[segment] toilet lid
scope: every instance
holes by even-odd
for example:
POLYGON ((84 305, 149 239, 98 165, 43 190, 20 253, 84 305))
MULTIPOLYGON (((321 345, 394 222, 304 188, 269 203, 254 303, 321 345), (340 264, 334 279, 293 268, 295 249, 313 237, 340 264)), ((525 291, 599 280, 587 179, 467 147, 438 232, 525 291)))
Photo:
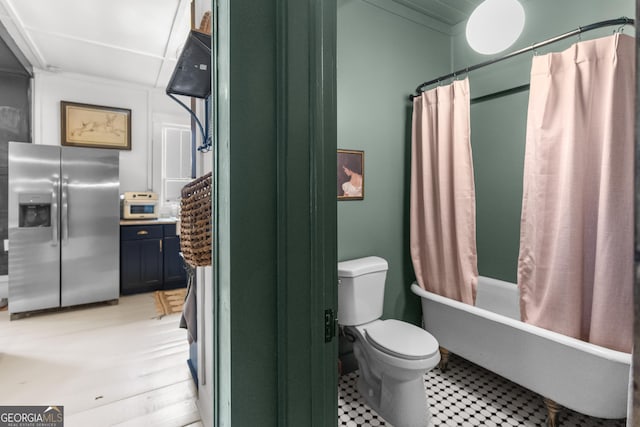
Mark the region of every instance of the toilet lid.
POLYGON ((366 328, 366 336, 368 341, 379 350, 397 357, 407 359, 425 359, 435 354, 438 350, 438 342, 433 336, 423 329, 411 324, 393 319, 379 321, 366 328))

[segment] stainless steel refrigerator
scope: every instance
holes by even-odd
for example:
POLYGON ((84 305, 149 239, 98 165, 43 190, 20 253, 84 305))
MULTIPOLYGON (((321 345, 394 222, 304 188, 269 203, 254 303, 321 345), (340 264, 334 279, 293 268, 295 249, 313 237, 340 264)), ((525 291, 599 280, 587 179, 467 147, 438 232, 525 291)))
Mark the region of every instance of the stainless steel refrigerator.
POLYGON ((13 317, 17 313, 117 299, 119 295, 119 152, 115 150, 37 145, 27 143, 9 142, 9 169, 8 221, 9 233, 9 299, 8 308, 13 317))

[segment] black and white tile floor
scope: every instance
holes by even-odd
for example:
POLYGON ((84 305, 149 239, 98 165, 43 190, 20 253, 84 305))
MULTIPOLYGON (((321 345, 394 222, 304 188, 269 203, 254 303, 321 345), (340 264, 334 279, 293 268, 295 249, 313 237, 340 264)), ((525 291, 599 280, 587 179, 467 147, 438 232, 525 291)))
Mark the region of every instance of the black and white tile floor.
MULTIPOLYGON (((526 389, 495 374, 452 354, 449 363, 449 369, 442 373, 437 367, 425 375, 425 388, 434 426, 473 426, 492 427, 515 426, 545 426, 546 410, 541 397, 526 389)), ((339 386, 338 409, 338 426, 357 427, 390 426, 361 400, 357 391, 358 371, 340 377, 339 386)), ((559 416, 559 425, 565 427, 625 427, 626 420, 607 420, 592 418, 563 408, 559 416)))

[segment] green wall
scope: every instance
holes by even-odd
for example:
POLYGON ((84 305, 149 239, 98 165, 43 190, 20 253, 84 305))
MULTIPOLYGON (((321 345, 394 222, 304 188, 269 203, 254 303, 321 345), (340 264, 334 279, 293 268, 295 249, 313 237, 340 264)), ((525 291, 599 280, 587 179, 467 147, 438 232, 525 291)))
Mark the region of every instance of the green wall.
POLYGON ((471 112, 472 145, 476 190, 476 238, 479 274, 516 283, 515 277, 519 245, 519 231, 526 118, 528 91, 472 105, 471 112))
POLYGON ((410 135, 410 104, 408 96, 416 86, 430 77, 447 72, 450 67, 450 37, 444 34, 391 13, 362 0, 338 0, 337 57, 338 148, 365 150, 365 198, 361 201, 338 201, 338 260, 343 260, 371 255, 381 256, 389 262, 383 317, 401 319, 416 323, 420 322, 420 302, 410 291, 410 284, 415 278, 410 262, 408 230, 410 135))
MULTIPOLYGON (((464 37, 465 22, 453 27, 453 37, 431 28, 408 20, 374 5, 378 1, 338 0, 337 78, 338 82, 338 148, 365 150, 365 199, 361 201, 339 201, 338 206, 338 259, 342 260, 369 255, 380 255, 390 262, 385 299, 384 317, 419 322, 420 308, 408 288, 414 277, 410 261, 408 233, 410 132, 411 109, 406 97, 419 83, 491 58, 471 51, 464 37)), ((471 110, 471 130, 476 184, 478 265, 480 274, 516 283, 517 262, 528 91, 473 104, 471 110)), ((635 18, 635 5, 632 0, 522 0, 526 15, 525 31, 510 51, 526 47, 551 37, 594 22, 625 16, 635 18)), ((471 72, 469 76, 472 98, 527 84, 532 54, 524 55, 471 72)), ((574 37, 537 50, 538 54, 562 50, 579 39, 574 37)), ((582 40, 611 34, 614 28, 609 27, 582 34, 582 40)), ((624 34, 635 35, 634 27, 625 27, 624 34)))
MULTIPOLYGON (((527 107, 529 91, 473 104, 471 110, 471 136, 476 184, 478 269, 480 274, 505 280, 515 283, 519 242, 519 232, 527 107)), ((534 0, 522 1, 526 15, 525 31, 509 52, 595 22, 627 16, 635 18, 635 4, 630 0, 534 0)), ((532 54, 524 54, 519 57, 495 64, 470 73, 470 85, 472 98, 511 88, 529 83, 529 74, 532 54)), ((470 51, 464 36, 464 25, 455 28, 459 33, 453 39, 453 66, 455 70, 485 61, 490 58, 470 51)), ((574 37, 537 50, 539 54, 562 50, 579 39, 574 37)), ((585 40, 612 34, 614 26, 583 33, 581 39, 585 40)), ((625 27, 624 34, 635 35, 634 28, 625 27)))

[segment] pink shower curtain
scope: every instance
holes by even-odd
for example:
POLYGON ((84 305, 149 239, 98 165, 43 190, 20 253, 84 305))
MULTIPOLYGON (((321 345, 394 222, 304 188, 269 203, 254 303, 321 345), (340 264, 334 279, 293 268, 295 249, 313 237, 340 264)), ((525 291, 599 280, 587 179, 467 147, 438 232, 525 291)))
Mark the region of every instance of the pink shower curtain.
POLYGON ((634 148, 635 45, 633 37, 616 34, 605 38, 577 43, 564 52, 533 57, 526 144, 518 278, 521 295, 522 321, 619 351, 631 352, 633 335, 634 148))
POLYGON ((469 125, 470 105, 468 79, 424 92, 413 100, 412 154, 410 225, 410 246, 412 260, 418 283, 425 290, 469 304, 474 304, 478 273, 475 234, 475 196, 469 125))

